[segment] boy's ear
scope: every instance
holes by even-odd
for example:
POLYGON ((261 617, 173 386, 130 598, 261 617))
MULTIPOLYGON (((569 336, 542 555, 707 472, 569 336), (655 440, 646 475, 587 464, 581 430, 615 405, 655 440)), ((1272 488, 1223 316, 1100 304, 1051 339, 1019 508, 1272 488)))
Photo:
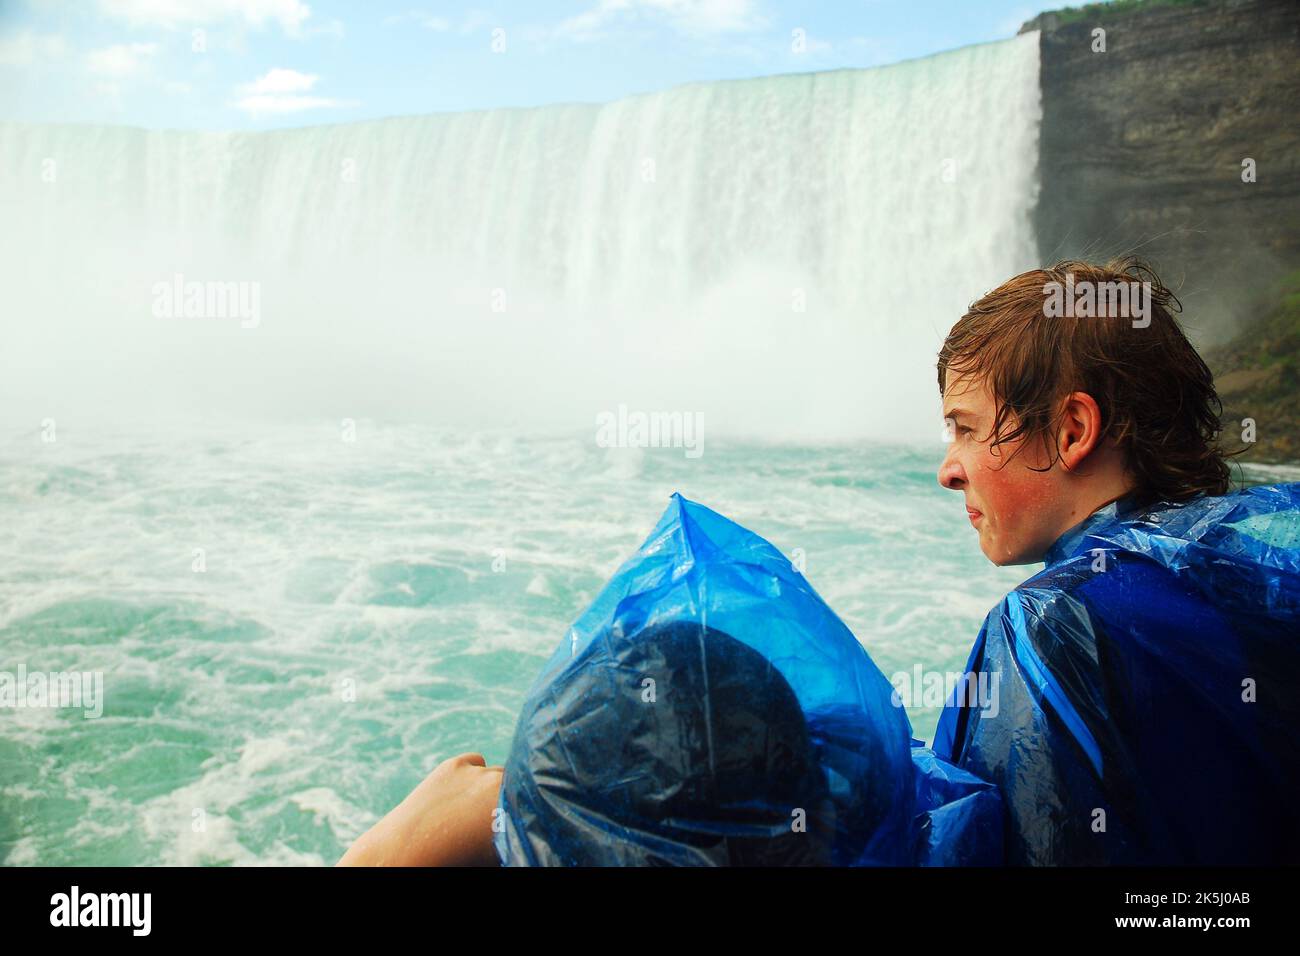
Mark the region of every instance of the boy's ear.
POLYGON ((1065 397, 1062 417, 1058 433, 1058 451, 1065 470, 1075 471, 1097 445, 1101 438, 1101 413, 1097 402, 1087 392, 1075 391, 1065 397))

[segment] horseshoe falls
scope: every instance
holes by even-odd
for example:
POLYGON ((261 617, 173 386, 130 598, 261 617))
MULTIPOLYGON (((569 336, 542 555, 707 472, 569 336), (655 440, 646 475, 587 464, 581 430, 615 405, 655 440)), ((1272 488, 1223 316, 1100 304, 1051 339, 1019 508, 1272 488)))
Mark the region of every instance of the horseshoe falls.
MULTIPOLYGON (((103 715, 52 707, 0 709, 0 862, 43 865, 329 863, 445 757, 472 749, 501 762, 524 691, 569 624, 653 525, 674 490, 719 510, 806 561, 806 574, 886 672, 960 670, 984 614, 1025 572, 986 564, 957 497, 936 485, 942 450, 934 360, 943 336, 974 298, 1037 260, 1033 230, 1039 118, 1037 33, 885 67, 696 84, 611 102, 407 117, 344 125, 248 133, 0 124, 0 252, 6 296, 0 371, 0 671, 102 673, 103 715), (697 458, 676 447, 610 447, 597 439, 597 419, 620 409, 691 416, 702 442, 697 458)), ((916 736, 931 736, 938 708, 911 709, 916 736)))
POLYGON ((1035 261, 1034 210, 1038 126, 1037 45, 1028 35, 893 66, 692 85, 605 104, 471 112, 272 132, 192 133, 97 127, 3 127, 4 255, 22 321, 5 356, 6 389, 23 407, 24 420, 93 411, 121 418, 175 411, 184 415, 296 418, 319 414, 452 424, 586 430, 597 411, 615 406, 694 411, 717 433, 800 440, 853 437, 904 439, 938 432, 933 359, 943 335, 974 297, 1035 261), (258 286, 259 322, 157 315, 156 285, 183 282, 258 286))

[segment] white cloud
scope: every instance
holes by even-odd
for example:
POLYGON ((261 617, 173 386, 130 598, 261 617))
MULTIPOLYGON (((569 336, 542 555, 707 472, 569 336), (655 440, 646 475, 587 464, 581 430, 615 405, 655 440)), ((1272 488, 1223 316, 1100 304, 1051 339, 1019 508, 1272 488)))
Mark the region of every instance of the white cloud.
POLYGON ((240 92, 251 95, 303 93, 311 90, 319 79, 319 75, 302 73, 291 69, 274 68, 252 82, 241 86, 240 92))
POLYGON ((637 20, 663 23, 684 34, 698 36, 751 31, 767 27, 769 21, 759 12, 756 0, 598 0, 595 5, 582 13, 561 22, 554 31, 557 35, 576 40, 594 39, 627 22, 637 20))
POLYGON ((301 0, 98 0, 101 11, 111 17, 126 21, 136 26, 147 26, 167 28, 234 20, 259 28, 271 22, 278 23, 285 33, 296 36, 311 14, 310 7, 301 0))
POLYGON ((250 83, 240 86, 237 91, 241 95, 234 103, 235 107, 253 116, 284 114, 316 109, 342 107, 355 105, 348 101, 318 96, 307 95, 319 81, 319 75, 302 73, 291 69, 274 68, 250 83))
POLYGON ((40 60, 54 59, 63 56, 67 48, 63 37, 53 34, 39 34, 29 30, 25 30, 12 35, 0 37, 0 66, 28 66, 40 60))
POLYGON ((159 47, 154 43, 132 43, 115 45, 88 53, 86 57, 86 67, 92 73, 104 77, 122 78, 136 75, 147 68, 148 58, 157 54, 159 47))

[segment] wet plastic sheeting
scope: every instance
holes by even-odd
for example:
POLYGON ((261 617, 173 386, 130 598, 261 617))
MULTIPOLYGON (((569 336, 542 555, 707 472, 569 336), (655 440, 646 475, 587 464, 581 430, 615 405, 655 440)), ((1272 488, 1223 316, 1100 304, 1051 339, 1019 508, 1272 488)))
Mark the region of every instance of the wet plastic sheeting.
POLYGON ((932 750, 913 745, 907 718, 861 645, 774 547, 708 509, 676 496, 655 530, 573 627, 530 692, 519 721, 502 792, 505 826, 495 841, 503 862, 518 864, 1150 864, 1293 863, 1300 858, 1300 817, 1293 804, 1300 787, 1300 486, 1292 483, 1150 507, 1126 497, 1103 508, 1059 538, 1044 567, 990 610, 966 664, 976 686, 997 687, 995 701, 954 697, 941 716, 932 750))
MULTIPOLYGON (((962 835, 977 852, 988 842, 988 826, 963 826, 961 820, 990 812, 989 787, 968 795, 969 776, 949 767, 961 780, 920 789, 933 804, 919 805, 910 727, 905 711, 892 703, 893 689, 849 630, 774 546, 707 508, 676 495, 654 531, 573 625, 527 696, 508 760, 501 801, 505 824, 495 841, 502 862, 518 865, 860 865, 913 863, 920 847, 926 861, 944 857, 930 845, 945 834, 962 835), (948 814, 938 805, 949 796, 967 802, 948 814)), ((944 764, 931 756, 919 765, 923 776, 944 764)))
POLYGON ((997 713, 951 703, 940 718, 934 751, 999 787, 1007 812, 1007 862, 1029 864, 1164 864, 1293 863, 1300 858, 1300 817, 1294 806, 1300 790, 1300 484, 1252 487, 1236 494, 1142 507, 1128 497, 1102 509, 1055 542, 1044 567, 990 611, 971 653, 968 670, 1001 673, 997 713))

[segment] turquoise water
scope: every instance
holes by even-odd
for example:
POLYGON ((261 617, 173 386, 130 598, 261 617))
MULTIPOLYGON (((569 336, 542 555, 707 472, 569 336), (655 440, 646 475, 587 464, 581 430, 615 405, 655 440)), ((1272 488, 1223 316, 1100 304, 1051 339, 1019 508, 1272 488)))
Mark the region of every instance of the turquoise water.
MULTIPOLYGON (((857 635, 886 675, 913 668, 960 670, 986 610, 1034 568, 995 568, 982 557, 958 496, 937 486, 938 453, 891 446, 765 447, 711 442, 697 460, 676 449, 600 449, 588 436, 528 438, 361 424, 352 443, 334 425, 206 435, 84 434, 63 426, 53 444, 25 436, 5 446, 0 469, 0 671, 103 671, 105 704, 98 720, 71 709, 0 709, 0 859, 10 864, 331 864, 355 837, 399 800, 443 758, 474 749, 496 764, 506 756, 518 707, 532 678, 572 621, 654 524, 673 490, 713 507, 763 535, 789 556, 802 549, 808 578, 857 635)), ((938 711, 910 710, 917 736, 930 738, 938 711)))

